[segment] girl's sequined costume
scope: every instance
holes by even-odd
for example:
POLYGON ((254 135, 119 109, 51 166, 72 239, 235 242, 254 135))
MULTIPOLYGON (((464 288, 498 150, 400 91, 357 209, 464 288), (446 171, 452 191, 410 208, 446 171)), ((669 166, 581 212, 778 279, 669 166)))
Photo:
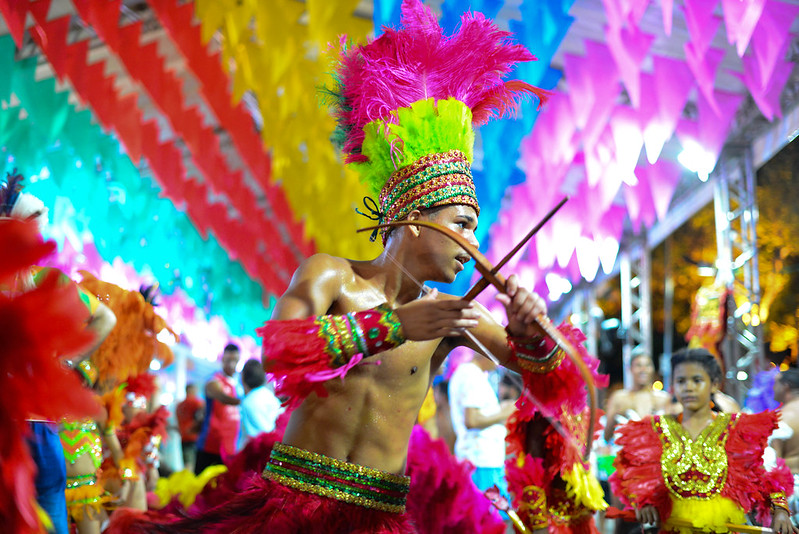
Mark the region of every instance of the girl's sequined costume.
POLYGON ((716 532, 726 532, 725 523, 745 523, 747 513, 754 511, 758 521, 765 525, 770 524, 772 506, 785 507, 785 495, 793 492, 792 475, 782 461, 772 472, 765 469, 762 458, 768 437, 777 426, 778 416, 775 411, 756 414, 720 414, 695 438, 691 438, 678 419, 668 416, 655 416, 629 423, 620 429, 617 442, 621 447, 615 462, 616 472, 609 478, 613 491, 629 507, 652 505, 656 508, 663 524, 663 531, 689 533, 691 529, 670 524, 670 519, 687 520, 693 527, 716 532))

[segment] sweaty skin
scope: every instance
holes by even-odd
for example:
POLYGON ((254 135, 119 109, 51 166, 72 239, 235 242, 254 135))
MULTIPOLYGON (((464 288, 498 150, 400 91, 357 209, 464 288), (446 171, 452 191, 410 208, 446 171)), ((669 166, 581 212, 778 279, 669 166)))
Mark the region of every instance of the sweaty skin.
MULTIPOLYGON (((344 381, 332 380, 325 384, 329 397, 310 396, 293 412, 284 437, 284 443, 339 459, 398 474, 404 471, 410 433, 432 378, 448 353, 456 346, 463 345, 482 352, 461 330, 466 328, 504 364, 513 367, 505 329, 493 319, 485 308, 435 291, 420 297, 419 281, 433 280, 451 282, 462 268, 464 252, 458 245, 434 231, 417 227, 401 227, 393 230, 384 252, 373 261, 354 261, 318 254, 308 259, 296 272, 289 288, 276 306, 273 319, 284 320, 327 314, 341 314, 369 309, 386 302, 395 309, 408 341, 396 348, 371 357, 349 371, 344 381)), ((515 335, 541 335, 533 317, 546 311, 543 300, 518 286, 516 276, 508 279, 507 295, 499 298, 509 312, 509 330, 515 335)), ((408 218, 423 218, 448 226, 476 244, 473 232, 478 221, 472 207, 453 204, 426 216, 415 210, 408 218)))
POLYGON ((772 439, 772 446, 775 450, 778 457, 783 458, 791 471, 795 474, 799 473, 799 392, 792 390, 779 379, 779 376, 774 384, 774 398, 779 402, 783 403, 780 409, 781 417, 781 424, 787 425, 793 430, 793 434, 787 439, 772 439))

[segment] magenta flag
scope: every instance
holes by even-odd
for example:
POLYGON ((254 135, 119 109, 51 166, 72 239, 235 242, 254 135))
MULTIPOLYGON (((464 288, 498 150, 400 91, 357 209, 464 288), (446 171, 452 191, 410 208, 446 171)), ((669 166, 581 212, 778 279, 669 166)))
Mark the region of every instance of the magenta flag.
POLYGON ((640 69, 642 62, 647 55, 654 39, 654 35, 644 33, 636 26, 620 27, 609 25, 605 31, 608 47, 615 60, 620 75, 634 108, 638 108, 640 104, 640 69))
POLYGON ((745 1, 737 0, 721 0, 723 8, 723 12, 728 42, 735 45, 738 56, 742 58, 762 13, 766 0, 749 0, 745 1))
POLYGON ((744 73, 737 76, 743 81, 761 112, 767 120, 773 121, 774 117, 782 117, 782 112, 780 104, 780 97, 787 82, 791 75, 794 66, 794 62, 781 61, 777 64, 767 86, 761 87, 759 71, 759 64, 753 56, 748 55, 743 58, 744 73))
POLYGON ((662 160, 653 165, 642 166, 637 172, 649 186, 651 197, 658 220, 665 220, 668 209, 681 177, 681 168, 673 162, 662 160))
POLYGON ((699 57, 704 56, 708 49, 717 31, 721 21, 713 15, 718 0, 684 0, 684 6, 682 7, 685 17, 686 24, 688 28, 695 51, 699 57))
POLYGON ((790 29, 799 12, 799 6, 791 5, 782 2, 770 1, 764 8, 752 38, 752 49, 759 65, 760 81, 761 89, 768 86, 778 62, 784 60, 786 47, 788 42, 790 29))
POLYGON ((664 31, 667 36, 671 36, 673 17, 673 0, 661 0, 661 10, 663 23, 664 27, 664 31))
POLYGON ((714 96, 714 83, 717 70, 725 54, 725 50, 711 48, 704 54, 699 54, 691 41, 684 45, 687 65, 695 77, 698 86, 700 91, 714 108, 716 107, 714 96))

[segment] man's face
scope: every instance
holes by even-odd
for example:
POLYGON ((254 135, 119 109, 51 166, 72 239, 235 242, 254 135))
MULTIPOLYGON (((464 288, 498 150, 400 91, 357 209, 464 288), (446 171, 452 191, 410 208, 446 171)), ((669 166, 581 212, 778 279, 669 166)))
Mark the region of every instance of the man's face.
POLYGON ((653 363, 650 357, 646 355, 640 355, 634 359, 631 365, 631 370, 635 384, 640 387, 651 385, 655 370, 653 363))
POLYGON ((189 396, 196 396, 197 394, 197 390, 196 386, 190 386, 186 388, 186 395, 189 396))
MULTIPOLYGON (((463 270, 465 265, 471 258, 466 251, 450 239, 439 233, 422 227, 421 234, 426 241, 420 252, 420 258, 434 269, 429 279, 448 283, 453 281, 458 273, 463 270)), ((474 233, 477 227, 478 221, 477 213, 471 206, 461 205, 450 205, 422 216, 422 220, 428 220, 446 227, 461 235, 476 248, 479 244, 474 233)))
POLYGON ((222 362, 223 368, 223 372, 227 375, 232 377, 235 373, 236 369, 240 356, 239 350, 226 350, 223 354, 222 362))

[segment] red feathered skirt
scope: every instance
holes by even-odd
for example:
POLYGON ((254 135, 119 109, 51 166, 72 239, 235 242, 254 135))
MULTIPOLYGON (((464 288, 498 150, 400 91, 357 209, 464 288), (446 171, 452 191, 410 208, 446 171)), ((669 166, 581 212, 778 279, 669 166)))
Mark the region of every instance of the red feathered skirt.
POLYGON ((107 534, 166 533, 251 534, 267 532, 271 534, 375 534, 417 534, 416 530, 404 510, 404 501, 409 482, 407 478, 348 463, 277 443, 263 475, 252 475, 245 489, 229 501, 203 511, 197 516, 180 518, 150 512, 143 514, 120 509, 113 514, 107 534))

